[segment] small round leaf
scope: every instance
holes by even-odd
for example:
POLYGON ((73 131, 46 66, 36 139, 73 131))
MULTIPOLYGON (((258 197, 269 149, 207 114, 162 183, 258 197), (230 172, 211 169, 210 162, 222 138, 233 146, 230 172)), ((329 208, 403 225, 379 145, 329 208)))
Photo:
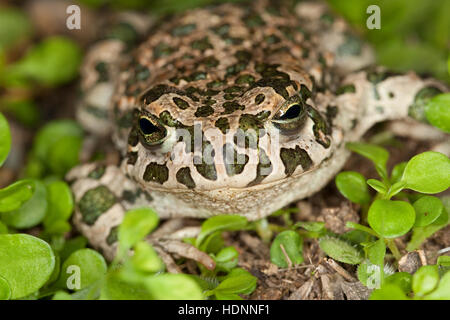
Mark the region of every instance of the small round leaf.
POLYGON ((304 260, 302 252, 303 250, 303 243, 302 239, 298 233, 292 230, 288 230, 282 232, 277 235, 272 244, 270 250, 271 262, 275 264, 280 267, 285 268, 299 264, 301 264, 304 260))
POLYGON ((416 214, 416 220, 414 226, 417 227, 423 227, 428 225, 434 222, 442 213, 444 209, 442 202, 439 198, 432 196, 424 196, 414 202, 413 206, 415 210, 416 214))
POLYGON ((47 200, 46 198, 47 194, 45 186, 43 183, 37 180, 31 180, 34 185, 34 192, 31 198, 22 205, 19 209, 7 212, 3 212, 1 215, 3 221, 9 226, 19 229, 31 228, 41 223, 45 216, 47 209, 47 200))
POLYGON ((11 289, 11 299, 16 299, 24 297, 33 293, 43 286, 50 277, 55 266, 55 256, 49 244, 42 240, 27 234, 9 234, 5 235, 0 235, 0 276, 6 279, 11 289))
POLYGON ((419 296, 422 296, 432 291, 436 287, 439 282, 439 274, 437 265, 428 265, 420 267, 414 274, 412 280, 412 288, 415 294, 419 296))
POLYGON ((351 171, 346 171, 340 173, 336 176, 335 181, 337 187, 341 194, 352 202, 362 204, 369 203, 370 199, 370 195, 367 186, 365 177, 361 174, 357 172, 351 171))
POLYGON ((428 121, 434 126, 450 134, 450 93, 444 93, 435 96, 429 101, 425 107, 425 114, 428 121))
POLYGON ((432 151, 428 151, 415 156, 411 159, 406 166, 402 179, 407 185, 404 187, 418 192, 430 194, 438 193, 444 191, 450 187, 450 159, 442 153, 432 151))
POLYGON ((87 287, 102 278, 106 274, 107 266, 103 256, 96 251, 87 248, 78 250, 72 253, 64 262, 61 269, 61 276, 58 282, 64 288, 75 290, 80 290, 87 287))
POLYGON ((380 235, 386 238, 393 238, 401 236, 408 232, 413 227, 415 220, 415 212, 413 207, 408 203, 403 201, 379 200, 374 201, 369 209, 368 216, 368 222, 372 229, 380 235))

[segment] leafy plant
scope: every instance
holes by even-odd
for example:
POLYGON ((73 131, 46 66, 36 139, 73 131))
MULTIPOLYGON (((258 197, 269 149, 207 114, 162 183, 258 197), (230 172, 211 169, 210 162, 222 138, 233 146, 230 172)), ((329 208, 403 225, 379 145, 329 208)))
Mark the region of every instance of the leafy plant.
POLYGON ((415 156, 406 163, 402 163, 394 167, 389 177, 386 165, 389 155, 386 150, 378 146, 360 143, 349 143, 348 148, 372 161, 381 179, 369 179, 364 182, 377 192, 372 197, 362 182, 366 179, 360 174, 355 172, 343 172, 336 176, 336 185, 341 194, 352 202, 361 204, 363 213, 363 225, 347 221, 347 227, 366 234, 366 239, 357 242, 355 247, 338 238, 320 238, 320 247, 330 256, 337 260, 345 263, 358 264, 358 276, 362 283, 368 285, 368 281, 374 270, 378 273, 377 279, 388 288, 374 293, 374 297, 383 296, 384 290, 393 290, 392 298, 403 296, 399 290, 390 288, 394 285, 390 281, 384 282, 384 271, 387 247, 396 260, 400 259, 401 255, 394 240, 412 231, 411 239, 407 246, 408 251, 415 250, 429 236, 449 223, 447 210, 440 198, 424 194, 438 193, 446 190, 450 185, 450 160, 443 154, 436 152, 425 152, 415 156), (359 256, 357 247, 364 251, 364 256, 359 256), (420 193, 403 192, 406 188, 420 193))

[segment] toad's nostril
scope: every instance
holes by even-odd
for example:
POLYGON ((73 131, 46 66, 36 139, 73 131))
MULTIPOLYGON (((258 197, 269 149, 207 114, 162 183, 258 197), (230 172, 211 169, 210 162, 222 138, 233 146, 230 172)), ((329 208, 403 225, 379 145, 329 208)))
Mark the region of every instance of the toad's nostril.
POLYGON ((140 118, 139 123, 140 128, 143 134, 148 135, 156 132, 159 131, 159 128, 146 118, 140 118))

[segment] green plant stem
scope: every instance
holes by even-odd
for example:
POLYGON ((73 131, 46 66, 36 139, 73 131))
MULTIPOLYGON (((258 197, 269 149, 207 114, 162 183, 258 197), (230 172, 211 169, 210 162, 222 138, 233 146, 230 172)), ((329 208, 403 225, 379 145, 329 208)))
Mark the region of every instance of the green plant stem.
POLYGON ((394 239, 385 239, 385 242, 388 247, 396 260, 399 261, 401 257, 400 251, 398 249, 395 243, 394 239))

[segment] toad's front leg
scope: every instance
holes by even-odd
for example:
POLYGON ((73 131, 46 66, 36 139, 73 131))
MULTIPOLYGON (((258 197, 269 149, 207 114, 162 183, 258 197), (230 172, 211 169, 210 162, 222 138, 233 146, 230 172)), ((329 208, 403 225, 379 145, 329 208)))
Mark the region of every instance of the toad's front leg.
MULTIPOLYGON (((97 163, 91 163, 74 168, 67 174, 67 180, 71 183, 71 187, 75 197, 76 207, 73 220, 76 227, 89 241, 92 246, 101 251, 108 260, 113 260, 117 250, 117 234, 118 228, 128 210, 141 207, 151 207, 153 201, 159 201, 150 194, 142 190, 131 180, 126 177, 117 166, 107 166, 97 163)), ((214 269, 215 265, 214 260, 205 253, 191 245, 183 242, 184 238, 197 236, 200 230, 197 220, 171 219, 160 228, 147 237, 147 241, 152 244, 166 265, 168 271, 174 273, 180 272, 180 269, 174 261, 171 255, 192 259, 202 264, 209 269, 214 269)))

